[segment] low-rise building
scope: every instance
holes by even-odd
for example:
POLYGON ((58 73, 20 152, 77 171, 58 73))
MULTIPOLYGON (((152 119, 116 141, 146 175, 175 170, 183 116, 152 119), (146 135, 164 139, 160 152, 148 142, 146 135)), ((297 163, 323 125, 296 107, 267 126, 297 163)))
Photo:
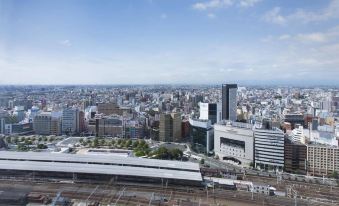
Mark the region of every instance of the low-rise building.
POLYGON ((232 161, 241 165, 250 166, 253 161, 253 150, 254 142, 253 131, 252 129, 253 125, 244 123, 232 122, 228 121, 224 121, 214 125, 214 150, 216 155, 219 156, 219 159, 224 160, 232 161))

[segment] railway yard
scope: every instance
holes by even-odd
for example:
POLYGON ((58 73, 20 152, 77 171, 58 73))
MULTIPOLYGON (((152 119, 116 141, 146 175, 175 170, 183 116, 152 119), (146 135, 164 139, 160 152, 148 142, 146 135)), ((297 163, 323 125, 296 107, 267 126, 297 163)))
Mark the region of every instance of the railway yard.
MULTIPOLYGON (((294 189, 297 191, 297 199, 289 197, 269 196, 242 191, 219 189, 221 188, 211 188, 175 186, 166 186, 147 184, 134 184, 126 182, 105 183, 101 182, 84 183, 60 182, 24 181, 0 180, 0 192, 7 191, 18 194, 26 194, 28 198, 28 205, 43 205, 41 204, 51 205, 58 195, 60 199, 69 201, 69 205, 185 205, 189 206, 208 205, 233 205, 237 206, 258 205, 269 205, 273 206, 278 205, 311 205, 339 205, 339 200, 338 194, 339 188, 327 188, 329 187, 310 184, 294 184, 294 189), (327 201, 322 200, 325 194, 327 201)), ((293 185, 293 181, 277 184, 277 188, 287 187, 293 185)), ((273 183, 274 179, 266 178, 265 180, 260 178, 267 183, 273 183)), ((11 202, 2 202, 0 205, 11 205, 11 202)), ((21 204, 26 206, 26 203, 21 204)))

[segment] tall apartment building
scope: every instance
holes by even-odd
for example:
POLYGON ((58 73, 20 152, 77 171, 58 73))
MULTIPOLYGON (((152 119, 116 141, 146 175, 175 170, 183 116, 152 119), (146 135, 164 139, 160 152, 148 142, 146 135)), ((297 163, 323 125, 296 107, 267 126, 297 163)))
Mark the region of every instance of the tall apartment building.
POLYGON ((285 138, 284 158, 285 160, 284 165, 284 169, 286 172, 293 173, 301 174, 305 175, 307 172, 307 149, 306 145, 301 143, 298 141, 293 141, 293 140, 289 138, 285 138))
POLYGON ((227 120, 236 121, 237 119, 237 84, 223 84, 222 87, 222 118, 223 120, 227 120))
POLYGON ((165 114, 161 114, 160 116, 159 133, 159 137, 160 141, 170 142, 175 141, 177 141, 181 139, 181 131, 182 127, 181 122, 181 115, 178 113, 170 113, 172 114, 167 113, 165 114))
POLYGON ((232 161, 239 164, 246 166, 250 166, 251 163, 253 163, 253 156, 254 140, 252 127, 254 125, 243 123, 224 121, 214 125, 214 150, 216 155, 218 155, 219 159, 224 160, 232 161))
POLYGON ((51 135, 55 135, 57 136, 62 134, 62 126, 61 122, 62 118, 62 113, 60 112, 52 112, 51 115, 52 116, 51 121, 51 129, 50 133, 51 135))
POLYGON ((50 112, 43 112, 39 114, 38 114, 34 117, 33 124, 34 131, 36 134, 43 135, 50 135, 51 130, 51 126, 52 116, 50 112))
POLYGON ((267 129, 256 128, 254 131, 254 145, 255 151, 254 153, 255 167, 259 167, 264 169, 273 170, 277 170, 275 169, 281 170, 284 166, 284 133, 277 128, 267 129))
POLYGON ((75 134, 79 132, 79 110, 76 108, 65 108, 62 113, 62 133, 67 134, 75 134))
POLYGON ((323 145, 317 144, 308 144, 307 147, 307 151, 308 171, 309 175, 321 176, 324 175, 330 175, 335 171, 339 172, 339 148, 337 147, 323 145))

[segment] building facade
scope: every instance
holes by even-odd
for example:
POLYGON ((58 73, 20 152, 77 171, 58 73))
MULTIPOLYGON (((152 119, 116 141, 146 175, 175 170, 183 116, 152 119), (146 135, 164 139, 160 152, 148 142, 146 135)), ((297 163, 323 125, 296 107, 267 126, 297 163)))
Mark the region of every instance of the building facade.
POLYGON ((200 102, 199 105, 200 111, 200 115, 199 119, 204 120, 210 120, 212 125, 220 121, 221 121, 222 112, 221 108, 221 104, 215 103, 204 103, 200 102))
POLYGON ((79 126, 79 110, 76 108, 65 108, 62 113, 62 133, 65 134, 75 134, 79 132, 78 130, 79 126))
POLYGON ((236 121, 237 119, 237 84, 223 84, 222 87, 222 118, 223 120, 227 120, 236 121))
POLYGON ((232 122, 221 122, 214 125, 214 149, 215 153, 221 160, 225 160, 232 161, 239 164, 246 166, 250 166, 253 161, 253 156, 254 140, 252 126, 251 124, 232 122))
POLYGON ((181 128, 182 129, 181 117, 180 113, 166 113, 160 115, 159 128, 159 140, 161 141, 168 142, 179 141, 181 138, 182 132, 181 128))
POLYGON ((51 129, 51 125, 52 117, 50 112, 43 112, 39 114, 38 114, 34 117, 33 124, 33 126, 35 134, 42 135, 50 135, 51 129))
POLYGON ((285 138, 284 159, 284 171, 291 173, 294 173, 306 175, 307 173, 307 149, 306 145, 299 142, 295 142, 288 138, 285 138))
POLYGON ((207 154, 213 151, 214 147, 214 139, 213 141, 214 135, 214 131, 210 121, 208 120, 201 120, 189 118, 190 130, 190 140, 192 147, 193 150, 199 153, 202 153, 207 154))
POLYGON ((255 128, 254 133, 254 145, 255 151, 254 153, 255 167, 264 169, 269 170, 282 170, 284 166, 284 134, 279 128, 274 128, 269 130, 267 129, 255 128))
POLYGON ((307 151, 308 171, 309 175, 320 176, 324 175, 327 176, 332 175, 334 171, 338 172, 339 170, 339 149, 338 147, 328 146, 316 144, 311 144, 307 145, 307 151))

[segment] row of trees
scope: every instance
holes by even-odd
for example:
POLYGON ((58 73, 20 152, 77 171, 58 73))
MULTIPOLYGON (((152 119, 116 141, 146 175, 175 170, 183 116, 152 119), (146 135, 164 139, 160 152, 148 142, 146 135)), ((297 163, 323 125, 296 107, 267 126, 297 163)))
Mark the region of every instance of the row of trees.
POLYGON ((117 140, 113 139, 109 140, 104 138, 95 137, 97 138, 91 139, 84 140, 86 139, 82 138, 79 141, 80 144, 84 146, 88 146, 96 148, 102 147, 117 148, 132 149, 136 148, 139 144, 142 145, 146 145, 148 146, 145 140, 141 140, 135 141, 134 142, 130 139, 119 139, 117 140))
POLYGON ((6 137, 6 142, 9 144, 16 144, 25 142, 24 143, 26 144, 36 142, 36 141, 41 142, 52 142, 56 140, 56 138, 54 137, 48 137, 44 136, 36 137, 24 137, 26 136, 18 137, 8 137, 10 136, 6 137))

